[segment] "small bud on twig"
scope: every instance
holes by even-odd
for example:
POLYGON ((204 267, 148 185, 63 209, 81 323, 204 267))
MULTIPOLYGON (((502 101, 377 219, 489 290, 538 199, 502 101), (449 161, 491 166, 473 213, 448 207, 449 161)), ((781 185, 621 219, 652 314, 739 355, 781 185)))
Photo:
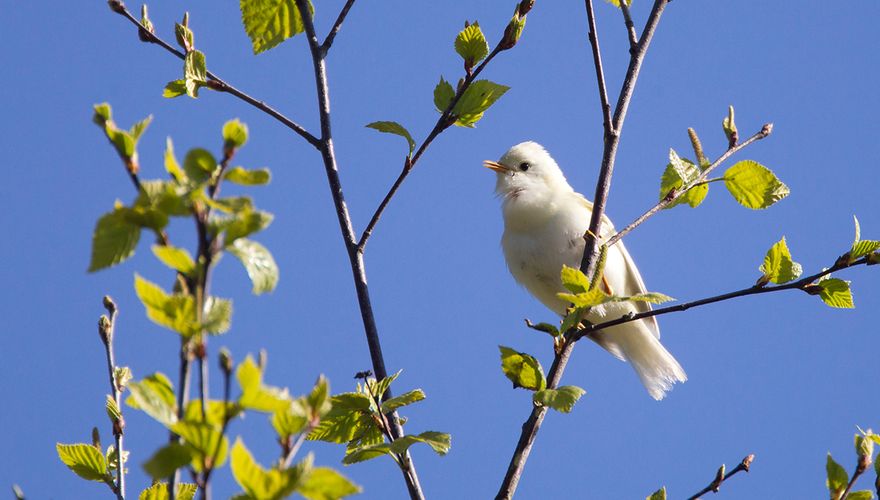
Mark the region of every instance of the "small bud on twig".
POLYGON ((219 361, 220 367, 224 374, 228 375, 232 372, 234 363, 230 352, 226 347, 220 349, 218 356, 219 356, 219 361))
POLYGON ((737 145, 739 137, 734 117, 734 109, 732 105, 730 105, 728 111, 728 115, 723 119, 722 126, 725 134, 728 140, 728 144, 729 150, 737 145))
POLYGON ((93 427, 91 433, 92 442, 93 446, 103 451, 100 438, 100 434, 97 428, 98 427, 93 427))
POLYGON ((105 295, 102 300, 104 306, 107 311, 111 315, 115 314, 117 310, 117 306, 113 300, 109 295, 105 295))
POLYGON ((113 12, 120 14, 124 14, 126 8, 124 2, 121 0, 108 0, 108 5, 113 12))
POLYGON ((112 340, 112 324, 109 318, 105 315, 101 315, 99 319, 98 324, 99 335, 102 341, 105 346, 109 344, 112 340))
POLYGON ((533 0, 522 0, 518 7, 518 14, 522 17, 526 16, 531 9, 534 5, 535 1, 533 0))

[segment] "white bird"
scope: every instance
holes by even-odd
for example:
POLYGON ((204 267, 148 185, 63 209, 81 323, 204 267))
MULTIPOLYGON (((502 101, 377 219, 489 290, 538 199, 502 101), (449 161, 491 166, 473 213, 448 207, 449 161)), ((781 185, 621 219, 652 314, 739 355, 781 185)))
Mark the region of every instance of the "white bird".
MULTIPOLYGON (((569 304, 556 295, 565 291, 560 277, 563 265, 578 268, 586 245, 583 236, 588 228, 593 205, 570 186, 556 162, 542 146, 534 142, 523 142, 512 147, 497 162, 485 160, 484 165, 497 173, 496 193, 502 200, 504 231, 501 243, 508 267, 515 280, 552 311, 563 316, 569 304)), ((681 366, 659 341, 659 328, 655 318, 651 317, 605 329, 594 333, 591 338, 616 357, 630 363, 650 395, 657 400, 662 399, 675 382, 684 382, 687 378, 681 366)), ((619 296, 628 296, 647 292, 637 267, 621 241, 608 249, 604 274, 606 291, 619 296)), ((595 323, 651 309, 647 303, 615 302, 592 308, 585 318, 588 322, 595 323)), ((615 232, 610 219, 603 217, 602 238, 607 239, 615 232)))

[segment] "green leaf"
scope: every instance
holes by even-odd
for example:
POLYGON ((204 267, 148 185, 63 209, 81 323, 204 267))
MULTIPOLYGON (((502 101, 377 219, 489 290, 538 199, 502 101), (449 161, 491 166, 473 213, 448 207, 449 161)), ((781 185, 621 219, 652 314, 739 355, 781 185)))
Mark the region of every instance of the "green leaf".
POLYGON ((156 373, 140 381, 130 382, 129 387, 131 395, 126 401, 129 406, 140 409, 168 428, 177 422, 177 411, 175 398, 170 381, 162 373, 156 373))
POLYGON ((287 390, 265 385, 262 383, 263 375, 262 370, 254 361, 252 356, 248 355, 239 365, 236 371, 236 377, 243 392, 238 402, 242 407, 258 411, 274 413, 288 408, 291 402, 290 396, 287 390))
POLYGON ((261 244, 255 241, 244 238, 240 238, 233 241, 231 245, 227 247, 227 251, 239 259, 244 266, 253 285, 252 292, 257 295, 275 290, 279 279, 279 269, 271 253, 261 244))
POLYGON ((183 48, 185 52, 191 51, 194 47, 194 35, 188 24, 189 14, 187 11, 184 15, 182 23, 175 23, 175 38, 180 47, 183 48))
POLYGON ((336 500, 344 497, 362 492, 362 488, 354 483, 334 469, 327 467, 315 467, 311 472, 303 483, 297 488, 297 493, 310 500, 336 500))
POLYGON ((851 263, 864 256, 872 253, 880 248, 880 241, 870 240, 860 240, 860 227, 859 222, 856 216, 853 215, 855 227, 855 238, 851 249, 849 252, 849 262, 851 263))
POLYGON ((170 81, 165 86, 163 90, 163 97, 168 98, 173 98, 188 94, 187 93, 187 82, 183 78, 178 80, 170 81))
MULTIPOLYGON (((245 30, 252 42, 254 54, 258 54, 276 46, 285 40, 304 31, 302 16, 293 0, 240 0, 240 7, 245 30)), ((314 14, 314 8, 309 0, 309 13, 314 14)))
POLYGON ((627 297, 621 297, 617 300, 621 301, 644 302, 655 304, 660 304, 676 300, 672 297, 658 292, 647 292, 627 297))
POLYGON ((409 155, 411 155, 415 149, 416 143, 407 129, 398 123, 393 121, 377 121, 366 125, 367 128, 371 128, 384 133, 394 134, 405 138, 409 146, 409 155))
MULTIPOLYGON (((168 484, 163 482, 157 482, 148 488, 142 491, 138 500, 168 500, 168 484)), ((176 487, 175 500, 193 500, 197 491, 197 485, 192 483, 178 483, 176 487)))
POLYGON ((368 431, 376 426, 369 413, 372 403, 371 398, 365 394, 352 392, 334 395, 331 399, 331 409, 321 420, 320 424, 308 435, 308 440, 318 440, 337 443, 347 443, 362 436, 368 431))
POLYGON ((225 244, 228 249, 234 241, 240 238, 246 237, 254 233, 261 231, 270 225, 273 219, 273 215, 267 212, 245 208, 234 215, 226 226, 225 244))
POLYGON ((270 169, 264 168, 249 170, 239 166, 233 168, 226 171, 223 176, 224 179, 230 182, 241 185, 264 185, 269 183, 271 179, 270 169))
POLYGON ((183 168, 188 178, 197 183, 201 183, 210 179, 218 165, 217 161, 209 151, 201 148, 196 148, 189 151, 185 156, 183 168))
POLYGON ((307 458, 300 465, 282 470, 276 468, 264 469, 253 457, 239 436, 233 445, 231 453, 231 467, 235 480, 250 497, 256 499, 279 499, 289 496, 297 489, 310 472, 311 466, 311 459, 307 458))
POLYGON ((401 407, 406 406, 425 399, 425 393, 420 389, 416 389, 389 399, 383 402, 381 406, 381 412, 387 414, 401 407))
POLYGON ((187 178, 178 161, 174 153, 173 143, 170 137, 166 138, 166 148, 164 156, 164 166, 167 172, 171 175, 173 179, 179 183, 183 183, 187 182, 187 178))
POLYGON ((452 112, 457 118, 455 125, 465 127, 473 127, 482 117, 485 111, 505 93, 509 90, 509 87, 492 82, 488 80, 477 80, 470 84, 454 107, 452 112))
POLYGON ((585 390, 576 386, 563 386, 556 389, 545 389, 534 393, 533 397, 533 401, 537 404, 550 407, 557 411, 565 413, 571 412, 576 402, 585 394, 585 390))
POLYGON ((193 98, 197 98, 198 94, 199 88, 207 83, 207 74, 205 58, 204 54, 200 51, 196 50, 192 50, 185 55, 184 62, 184 86, 187 95, 193 98))
POLYGON ((765 209, 782 199, 788 196, 790 192, 788 187, 778 179, 772 171, 754 161, 748 160, 743 160, 730 167, 724 174, 725 185, 733 197, 742 205, 751 209, 765 209))
POLYGON ((98 221, 93 232, 91 259, 88 271, 93 272, 121 263, 133 255, 140 237, 141 228, 130 222, 126 216, 126 210, 124 207, 105 214, 98 221))
POLYGON ((376 445, 365 446, 354 450, 350 453, 346 454, 342 461, 343 464, 348 465, 365 461, 385 455, 391 454, 390 445, 386 443, 374 444, 376 445))
POLYGON ((135 143, 138 141, 152 121, 153 117, 154 116, 150 115, 141 121, 134 124, 129 131, 130 136, 132 137, 135 143))
POLYGON ((174 442, 166 445, 154 453, 152 457, 143 464, 144 471, 154 480, 168 477, 178 469, 187 465, 192 461, 194 457, 192 449, 185 445, 174 442))
POLYGON ((188 251, 184 249, 170 246, 153 245, 152 250, 155 256, 163 263, 170 268, 186 275, 190 275, 195 271, 196 265, 188 251))
POLYGON ((577 294, 587 292, 590 288, 590 282, 586 275, 578 269, 564 265, 561 271, 561 278, 563 286, 569 291, 574 294, 577 294))
POLYGON ((224 147, 228 149, 231 148, 240 148, 248 141, 248 126, 242 122, 237 118, 235 118, 226 122, 222 129, 222 134, 224 141, 224 147))
POLYGON ((168 295, 161 287, 135 274, 135 292, 145 307, 148 318, 154 322, 177 332, 186 337, 190 337, 200 332, 200 326, 196 320, 196 307, 193 297, 181 294, 168 295))
POLYGON ((232 300, 226 299, 211 296, 205 301, 205 309, 202 327, 207 333, 214 334, 221 334, 226 333, 229 329, 231 324, 232 306, 232 300))
POLYGON ((665 486, 651 494, 650 496, 646 497, 646 500, 666 500, 667 498, 667 494, 665 486))
POLYGON ((455 95, 455 91, 449 82, 447 81, 441 76, 439 82, 435 88, 433 94, 435 106, 438 112, 442 113, 448 107, 455 95))
POLYGON ((93 122, 103 127, 105 123, 112 120, 112 109, 109 103, 106 102, 93 105, 94 114, 93 115, 93 122))
MULTIPOLYGON (((385 393, 393 382, 400 376, 402 370, 399 371, 382 379, 382 380, 372 382, 371 393, 380 399, 385 393)), ((369 379, 366 383, 370 383, 369 379)))
POLYGON ((698 178, 701 172, 699 168, 689 160, 680 158, 674 150, 670 149, 669 157, 670 161, 662 175, 659 199, 663 200, 673 189, 677 191, 685 188, 687 192, 664 208, 668 209, 681 204, 686 203, 694 208, 700 205, 707 195, 709 188, 708 184, 692 185, 698 178))
MULTIPOLYGON (((207 423, 220 427, 225 419, 232 419, 243 413, 243 409, 235 402, 230 401, 224 405, 224 402, 220 400, 208 400, 207 411, 205 415, 207 423)), ((198 421, 202 419, 201 403, 201 399, 192 399, 186 406, 184 414, 184 420, 193 421, 198 421)))
MULTIPOLYGON (((222 212, 230 214, 236 214, 253 209, 253 203, 250 197, 246 196, 225 197, 212 200, 209 196, 202 196, 200 199, 213 208, 222 212)), ((228 223, 231 223, 233 219, 229 219, 228 223)))
POLYGON ((557 337, 561 334, 560 330, 554 325, 545 322, 541 322, 536 324, 531 323, 530 321, 526 320, 526 324, 528 328, 546 333, 553 337, 557 337))
MULTIPOLYGON (((149 180, 141 182, 142 189, 135 202, 133 211, 138 211, 142 215, 130 216, 130 220, 139 220, 140 225, 157 229, 161 229, 168 221, 168 216, 188 216, 192 214, 192 205, 184 187, 180 186, 174 181, 149 180)), ((186 181, 185 175, 181 172, 181 180, 186 181)))
POLYGON ((738 142, 738 133, 735 121, 735 115, 734 108, 731 104, 728 109, 728 115, 722 120, 722 127, 726 137, 728 138, 729 146, 732 147, 738 142))
POLYGON ((516 351, 511 348, 503 346, 499 346, 501 354, 502 370, 507 378, 513 382, 514 389, 520 387, 534 391, 546 389, 546 380, 541 366, 537 359, 530 355, 516 351))
POLYGON ((319 418, 325 415, 331 410, 332 406, 330 395, 330 388, 328 379, 322 373, 319 377, 310 393, 305 397, 304 401, 311 414, 319 418))
POLYGON ((478 62, 484 59, 489 53, 489 47, 485 37, 480 28, 478 23, 474 22, 473 24, 465 27, 457 36, 454 44, 456 52, 464 59, 466 67, 471 68, 478 62))
POLYGON ((281 440, 285 440, 291 436, 301 433, 305 430, 309 422, 304 403, 299 400, 295 400, 285 408, 274 413, 271 418, 272 425, 281 440))
POLYGON ((71 470, 83 479, 94 481, 103 481, 107 478, 108 472, 108 466, 105 458, 100 449, 88 444, 66 444, 56 443, 56 449, 60 460, 71 470))
POLYGON ((831 498, 838 498, 845 489, 849 482, 849 478, 846 470, 833 459, 830 453, 828 453, 826 464, 827 479, 826 484, 831 494, 831 498))
POLYGON ((874 496, 872 491, 868 490, 860 490, 858 491, 854 491, 849 493, 847 497, 846 496, 847 500, 873 500, 874 496))
POLYGON ((229 446, 227 437, 221 434, 218 427, 204 422, 178 421, 169 428, 181 437, 192 453, 192 466, 198 472, 202 471, 205 460, 213 458, 216 451, 216 461, 212 464, 217 468, 222 467, 226 460, 229 446))
POLYGON ((557 297, 572 304, 578 308, 587 308, 596 306, 611 301, 612 297, 598 287, 592 290, 582 293, 577 294, 557 293, 557 297))
POLYGON ((763 262, 759 269, 764 275, 765 279, 777 284, 787 283, 800 277, 802 273, 802 266, 798 263, 793 261, 784 236, 781 240, 773 245, 768 251, 763 262))
POLYGON ((580 325, 584 315, 588 312, 589 308, 583 307, 575 307, 570 310, 563 319, 560 325, 559 332, 565 332, 580 325))
POLYGON ((415 435, 406 435, 394 440, 390 445, 390 449, 393 453, 402 454, 411 446, 416 443, 423 443, 427 444, 439 455, 443 456, 447 454, 451 446, 451 437, 449 434, 432 431, 428 431, 415 435))
POLYGON ((852 295, 850 288, 850 282, 835 278, 830 278, 819 281, 816 285, 820 287, 819 295, 823 302, 827 305, 834 308, 855 308, 852 295))

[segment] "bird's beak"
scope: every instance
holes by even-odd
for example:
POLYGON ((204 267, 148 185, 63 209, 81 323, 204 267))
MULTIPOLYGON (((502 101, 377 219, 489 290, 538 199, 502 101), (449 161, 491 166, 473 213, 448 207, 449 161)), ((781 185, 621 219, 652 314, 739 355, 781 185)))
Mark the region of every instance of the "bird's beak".
POLYGON ((511 170, 509 168, 497 162, 489 160, 483 161, 483 166, 499 173, 507 173, 511 170))

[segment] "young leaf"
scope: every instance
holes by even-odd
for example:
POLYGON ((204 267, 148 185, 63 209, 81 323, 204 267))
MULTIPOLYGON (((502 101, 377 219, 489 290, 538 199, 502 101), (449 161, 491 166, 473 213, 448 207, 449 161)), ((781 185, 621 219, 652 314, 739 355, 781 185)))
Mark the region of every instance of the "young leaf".
POLYGON ((831 494, 831 498, 839 498, 839 497, 845 489, 849 482, 849 478, 846 470, 833 459, 830 453, 828 453, 826 464, 827 479, 826 484, 831 494))
POLYGON ((658 292, 647 292, 627 297, 622 297, 618 298, 618 301, 645 302, 653 304, 660 304, 676 300, 672 297, 658 292))
POLYGON ((271 413, 287 409, 291 403, 291 399, 288 390, 262 384, 263 373, 249 354, 244 361, 240 363, 236 372, 236 377, 241 388, 242 394, 238 402, 242 407, 253 410, 271 413))
POLYGON ((56 450, 61 461, 71 470, 83 479, 94 481, 103 481, 107 478, 108 470, 106 459, 99 449, 89 444, 66 444, 56 443, 56 450))
POLYGON ((194 459, 194 453, 190 447, 179 443, 174 442, 166 445, 155 452, 152 457, 143 464, 144 471, 153 479, 165 478, 173 474, 176 470, 189 464, 194 459))
POLYGON ((287 408, 274 412, 271 419, 272 425, 281 440, 285 440, 291 436, 301 433, 305 429, 309 422, 304 404, 299 400, 294 400, 287 408))
POLYGON ((231 245, 227 247, 227 251, 235 256, 242 262, 253 285, 253 293, 257 295, 274 290, 279 280, 279 270, 275 261, 270 252, 261 244, 255 241, 244 238, 240 238, 233 241, 231 245))
POLYGON ((563 286, 570 292, 573 294, 577 294, 587 292, 590 288, 590 281, 583 272, 576 268, 575 268, 564 265, 561 271, 561 278, 563 286))
POLYGON ((820 287, 819 295, 823 302, 827 305, 834 308, 855 308, 852 295, 849 284, 850 282, 835 278, 829 278, 821 281, 816 284, 820 287))
POLYGON ((311 392, 303 398, 310 414, 320 418, 328 413, 332 407, 330 400, 330 388, 328 379, 322 373, 318 378, 311 392))
POLYGON ((847 500, 873 500, 874 496, 873 492, 869 490, 860 490, 858 491, 854 491, 850 492, 847 496, 847 500))
POLYGON ((435 88, 433 93, 433 97, 436 110, 441 113, 448 107, 455 95, 455 91, 449 82, 447 82, 441 75, 440 81, 435 88))
POLYGON ((280 470, 276 468, 264 469, 253 457, 239 436, 233 446, 231 453, 231 467, 235 480, 249 496, 248 498, 261 499, 277 499, 284 498, 292 494, 310 472, 311 466, 311 458, 306 459, 295 467, 280 470))
POLYGON ((150 416, 167 427, 174 425, 177 421, 176 403, 170 382, 166 385, 167 379, 162 374, 158 373, 141 381, 129 383, 131 395, 126 402, 131 406, 142 410, 150 416))
POLYGON ((708 183, 690 187, 700 175, 700 169, 689 160, 681 158, 670 148, 670 161, 662 175, 659 199, 663 200, 673 189, 677 191, 687 187, 687 192, 664 208, 668 209, 681 204, 686 203, 694 208, 700 205, 707 195, 709 188, 708 183))
POLYGON ((183 78, 178 80, 170 81, 165 86, 163 90, 163 97, 168 98, 173 98, 188 94, 187 93, 187 82, 183 78))
POLYGON ((166 147, 164 155, 164 166, 168 174, 178 183, 187 183, 187 178, 176 157, 174 151, 173 143, 170 137, 166 137, 166 147))
POLYGON ((297 489, 297 493, 309 500, 336 500, 348 496, 362 492, 362 488, 332 468, 326 467, 315 467, 305 480, 297 489))
POLYGON ((735 115, 733 106, 731 104, 728 109, 728 115, 723 119, 722 126, 724 133, 728 140, 728 144, 730 148, 734 147, 738 141, 738 133, 735 121, 735 115))
POLYGON ((379 444, 371 445, 358 448, 347 454, 345 456, 341 462, 345 465, 349 465, 365 461, 385 455, 391 454, 390 445, 386 443, 381 443, 379 444))
MULTIPOLYGON (((163 482, 157 482, 148 488, 142 491, 137 500, 169 500, 168 493, 168 484, 163 482)), ((177 483, 174 500, 193 500, 197 491, 197 485, 192 483, 177 483)))
POLYGON ((196 309, 195 302, 191 296, 179 294, 168 295, 161 287, 135 274, 135 292, 145 307, 148 318, 160 325, 175 331, 186 337, 199 333, 200 329, 196 319, 196 309))
POLYGON ((210 179, 218 165, 217 161, 209 151, 201 148, 197 148, 189 150, 184 159, 184 164, 183 168, 188 178, 198 183, 202 183, 210 179))
POLYGON ((182 438, 192 453, 193 459, 190 463, 197 472, 202 471, 205 460, 213 458, 216 450, 216 460, 212 466, 219 468, 225 463, 229 447, 227 437, 221 434, 215 426, 204 422, 178 421, 169 428, 182 438))
POLYGON ((793 261, 784 236, 780 241, 776 243, 769 249, 759 270, 763 273, 766 279, 774 283, 779 284, 786 283, 799 278, 802 273, 802 266, 798 263, 793 261))
POLYGON ((184 86, 187 95, 193 98, 197 98, 198 94, 199 88, 207 83, 207 74, 205 56, 201 51, 194 50, 187 53, 184 59, 184 86))
POLYGON ((94 272, 120 263, 132 256, 139 240, 141 228, 130 222, 126 216, 126 209, 122 207, 103 215, 98 221, 93 234, 92 243, 91 261, 87 272, 94 272))
POLYGON ((270 213, 263 211, 246 208, 235 214, 226 228, 225 243, 228 248, 237 239, 249 236, 251 234, 261 231, 270 225, 274 217, 270 213))
POLYGON ((537 404, 550 407, 560 412, 567 413, 571 412, 576 402, 585 394, 585 390, 576 386, 563 386, 556 389, 545 389, 534 393, 533 397, 533 401, 537 404))
POLYGON ((380 399, 385 393, 393 382, 400 376, 402 370, 397 370, 399 371, 382 379, 377 381, 370 382, 370 380, 367 381, 367 384, 371 384, 370 391, 372 395, 380 399))
POLYGON ((502 370, 506 377, 513 382, 513 388, 521 387, 533 391, 542 390, 546 388, 546 382, 543 370, 538 360, 530 355, 516 351, 508 347, 503 346, 499 346, 501 354, 502 370))
POLYGON ((224 179, 230 182, 241 185, 264 185, 269 183, 271 179, 270 171, 266 168, 263 168, 251 170, 246 169, 240 166, 237 166, 226 171, 223 176, 224 179))
MULTIPOLYGON (((244 28, 252 43, 254 54, 258 54, 276 46, 285 40, 304 31, 302 15, 293 0, 240 0, 240 6, 244 28)), ((314 13, 314 8, 309 0, 310 15, 314 13)))
POLYGON ((248 140, 248 126, 236 118, 228 121, 224 125, 222 129, 222 134, 224 141, 224 148, 228 149, 239 148, 243 146, 248 140))
POLYGON ((651 494, 650 496, 646 497, 646 500, 667 500, 667 494, 665 486, 651 494))
POLYGON ((485 58, 489 52, 489 47, 485 37, 480 28, 479 23, 476 22, 464 28, 457 36, 454 44, 456 52, 464 59, 466 68, 471 68, 478 62, 485 58))
POLYGON ((320 425, 309 434, 308 439, 339 443, 348 443, 362 435, 376 426, 369 413, 372 403, 371 398, 365 394, 352 392, 334 395, 331 399, 331 409, 322 419, 320 425))
POLYGON ((191 275, 195 270, 195 263, 187 250, 171 246, 153 245, 152 250, 155 256, 163 263, 170 268, 186 275, 191 275))
POLYGON ((449 434, 432 431, 427 431, 416 435, 406 435, 394 440, 390 446, 390 450, 394 453, 400 454, 405 452, 409 447, 416 443, 424 443, 429 445, 437 454, 442 456, 447 454, 451 446, 451 437, 449 434))
POLYGON ((129 131, 130 136, 131 136, 136 144, 147 128, 151 122, 154 116, 150 115, 141 121, 134 124, 129 131))
POLYGON ((407 129, 398 123, 393 121, 377 121, 366 125, 367 128, 371 128, 381 132, 394 134, 405 138, 409 146, 409 155, 412 155, 416 145, 416 143, 407 129))
POLYGON ((789 188, 777 178, 773 172, 756 162, 749 160, 743 160, 730 167, 724 174, 725 185, 733 197, 742 205, 751 209, 765 209, 789 195, 789 188))
POLYGON ((488 80, 478 80, 471 83, 453 109, 453 113, 457 118, 455 125, 465 127, 473 127, 482 117, 485 111, 505 93, 509 90, 509 87, 492 82, 488 80))
POLYGON ((230 327, 232 311, 232 300, 215 297, 209 297, 206 301, 202 327, 207 333, 214 334, 219 334, 226 333, 230 327))
POLYGON ((381 412, 387 414, 401 407, 406 406, 425 399, 425 393, 420 389, 416 389, 389 399, 383 402, 381 406, 381 412))
POLYGON ((870 240, 860 240, 860 226, 857 218, 854 214, 855 236, 853 244, 849 253, 849 261, 850 263, 864 256, 872 253, 880 248, 880 241, 870 240))

